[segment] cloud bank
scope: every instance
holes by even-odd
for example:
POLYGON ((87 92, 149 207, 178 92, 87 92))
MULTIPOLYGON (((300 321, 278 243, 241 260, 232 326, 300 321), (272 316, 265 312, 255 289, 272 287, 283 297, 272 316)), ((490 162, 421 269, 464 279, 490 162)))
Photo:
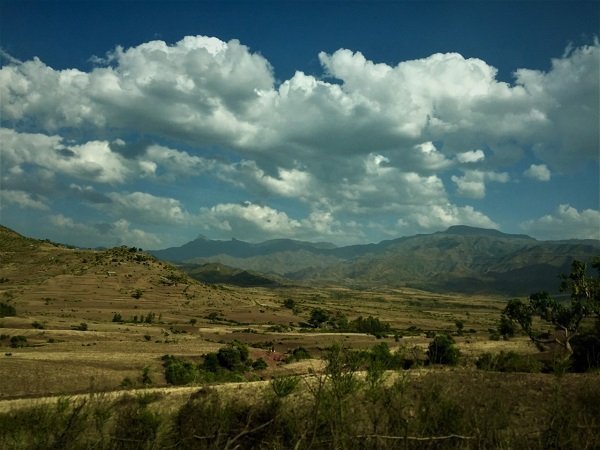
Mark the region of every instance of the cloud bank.
MULTIPOLYGON (((61 214, 56 199, 75 198, 95 214, 102 212, 114 229, 131 236, 130 223, 141 233, 146 224, 202 229, 215 236, 235 235, 257 240, 281 236, 354 242, 373 236, 375 228, 385 235, 432 230, 459 223, 498 228, 497 221, 481 210, 490 183, 514 187, 521 177, 546 182, 554 175, 598 160, 599 43, 576 48, 552 61, 550 71, 518 69, 511 84, 497 80, 497 70, 482 60, 453 53, 437 54, 392 65, 370 61, 362 53, 344 49, 318 55, 324 76, 318 77, 298 71, 289 80, 276 81, 271 63, 236 40, 225 42, 213 37, 189 36, 172 45, 157 40, 129 48, 116 47, 87 72, 76 69, 54 70, 37 58, 22 62, 12 58, 0 70, 3 209, 11 205, 61 214), (224 193, 216 203, 170 187, 180 183, 191 185, 212 183, 224 193), (525 171, 517 164, 534 159, 525 171)), ((526 227, 543 235, 541 220, 526 222, 526 227)), ((56 219, 64 227, 74 226, 56 219)))

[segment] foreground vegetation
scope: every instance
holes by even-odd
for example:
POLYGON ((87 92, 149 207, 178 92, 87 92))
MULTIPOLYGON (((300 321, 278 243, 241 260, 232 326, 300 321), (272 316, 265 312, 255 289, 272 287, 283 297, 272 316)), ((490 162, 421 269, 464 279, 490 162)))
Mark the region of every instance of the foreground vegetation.
POLYGON ((285 449, 296 448, 319 449, 432 449, 436 448, 591 449, 600 447, 600 391, 590 375, 516 375, 476 371, 454 370, 386 372, 375 351, 364 356, 335 345, 327 352, 325 369, 322 374, 302 378, 293 376, 274 378, 269 384, 255 385, 243 392, 244 383, 228 390, 221 387, 202 387, 179 404, 168 403, 166 394, 153 392, 135 396, 126 394, 115 399, 100 393, 83 399, 60 398, 56 403, 39 404, 0 415, 0 449, 52 448, 141 449, 177 448, 186 449, 285 449))

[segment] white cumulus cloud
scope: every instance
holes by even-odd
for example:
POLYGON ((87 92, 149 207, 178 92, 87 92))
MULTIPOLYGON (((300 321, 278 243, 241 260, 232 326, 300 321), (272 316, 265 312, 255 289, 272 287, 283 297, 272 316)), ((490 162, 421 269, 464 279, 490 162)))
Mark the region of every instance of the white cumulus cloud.
POLYGON ((93 180, 100 183, 120 183, 124 182, 129 173, 126 161, 121 155, 112 151, 107 141, 89 141, 82 144, 68 144, 61 136, 36 133, 22 133, 6 128, 0 128, 0 142, 4 167, 9 167, 13 170, 17 170, 22 165, 32 165, 73 177, 86 180, 93 180))
POLYGON ((31 194, 23 191, 2 189, 0 192, 0 211, 7 204, 14 204, 21 208, 27 208, 39 210, 49 210, 49 207, 46 203, 46 199, 35 197, 31 194))
POLYGON ((93 224, 76 222, 73 218, 60 214, 55 214, 48 217, 48 231, 52 230, 57 237, 63 242, 67 242, 75 245, 88 246, 90 242, 90 235, 94 236, 94 246, 101 246, 110 247, 123 245, 134 246, 149 249, 159 248, 163 245, 163 241, 158 237, 141 229, 132 227, 130 223, 124 219, 120 219, 110 223, 93 224))
POLYGON ((460 207, 452 204, 441 204, 429 207, 425 206, 414 206, 406 209, 403 215, 399 218, 397 222, 400 227, 415 227, 430 231, 443 230, 450 226, 462 224, 476 227, 487 228, 499 228, 497 224, 484 214, 469 206, 460 207))
POLYGON ((106 195, 113 202, 100 204, 99 206, 110 214, 118 217, 125 218, 138 223, 153 224, 184 224, 189 222, 191 218, 190 214, 186 211, 181 202, 175 199, 155 196, 151 194, 143 192, 124 193, 112 192, 106 195))
POLYGON ((456 156, 457 161, 464 164, 479 162, 485 160, 485 154, 482 150, 478 149, 459 153, 456 156))
POLYGON ((535 165, 537 164, 532 164, 524 173, 524 175, 532 179, 540 181, 549 181, 551 178, 551 172, 545 164, 535 165))
POLYGON ((506 172, 500 173, 489 171, 467 170, 462 177, 452 176, 451 180, 456 184, 457 188, 458 194, 464 197, 468 197, 478 199, 484 198, 486 194, 486 182, 495 182, 504 183, 508 182, 510 178, 506 172))
POLYGON ((562 239, 566 237, 570 238, 587 239, 600 239, 600 210, 586 209, 580 211, 567 204, 561 204, 554 212, 536 219, 523 222, 521 225, 524 230, 534 236, 543 239, 562 239))
POLYGON ((598 115, 600 43, 570 49, 546 71, 518 69, 512 84, 497 80, 497 69, 479 58, 467 58, 457 53, 434 54, 424 58, 389 64, 372 61, 360 52, 344 49, 318 55, 324 76, 296 72, 289 80, 276 81, 269 60, 236 40, 226 41, 204 36, 188 36, 173 44, 158 40, 111 51, 89 72, 75 69, 56 70, 36 58, 24 62, 9 58, 0 71, 0 112, 5 128, 0 129, 3 189, 14 193, 3 195, 31 208, 52 204, 40 196, 54 189, 94 205, 115 220, 126 220, 128 224, 144 220, 152 224, 190 224, 202 217, 212 229, 240 234, 244 224, 256 236, 301 236, 304 230, 324 236, 359 236, 362 227, 351 225, 393 214, 411 230, 428 229, 461 222, 490 227, 494 221, 471 206, 454 205, 453 195, 483 200, 489 183, 508 183, 508 167, 535 156, 535 161, 523 175, 548 182, 552 173, 597 159, 599 127, 598 115), (228 183, 237 193, 213 206, 205 201, 191 204, 190 199, 158 197, 148 183, 176 183, 184 178, 228 183), (281 204, 300 204, 308 216, 295 219, 281 204), (448 191, 447 172, 457 168, 463 172, 449 177, 456 188, 448 191), (126 142, 115 136, 143 136, 144 142, 126 142), (266 205, 274 198, 280 198, 278 209, 266 205), (235 201, 251 198, 253 203, 241 205, 235 201))

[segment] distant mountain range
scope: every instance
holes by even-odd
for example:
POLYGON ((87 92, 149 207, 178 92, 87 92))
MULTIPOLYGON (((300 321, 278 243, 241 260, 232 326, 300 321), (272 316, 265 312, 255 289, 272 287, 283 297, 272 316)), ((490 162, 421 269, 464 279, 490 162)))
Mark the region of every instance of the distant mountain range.
MULTIPOLYGON (((237 240, 225 241, 210 240, 202 237, 181 246, 150 252, 158 258, 182 264, 187 272, 205 281, 198 274, 211 272, 210 266, 199 268, 208 263, 220 263, 218 273, 223 275, 231 270, 245 282, 257 277, 257 285, 267 285, 271 279, 275 283, 283 277, 298 282, 349 285, 355 287, 391 286, 407 286, 433 291, 497 293, 513 295, 525 295, 538 290, 557 291, 560 273, 567 273, 574 259, 589 261, 600 254, 600 240, 539 241, 525 235, 506 234, 499 231, 462 226, 453 226, 442 232, 405 237, 373 244, 338 247, 328 243, 315 243, 284 239, 271 240, 255 244, 237 240)), ((219 276, 220 282, 227 282, 227 277, 219 276)))

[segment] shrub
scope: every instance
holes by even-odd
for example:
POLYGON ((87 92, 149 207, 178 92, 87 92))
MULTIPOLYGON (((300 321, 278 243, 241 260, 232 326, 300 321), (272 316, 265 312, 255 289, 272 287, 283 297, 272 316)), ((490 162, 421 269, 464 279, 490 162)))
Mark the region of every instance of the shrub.
POLYGON ((45 328, 43 324, 37 321, 35 321, 32 323, 32 327, 38 329, 43 329, 45 328))
POLYGON ((404 365, 404 359, 400 353, 392 354, 387 343, 383 342, 372 347, 368 355, 370 366, 380 367, 385 370, 390 369, 402 368, 404 365))
POLYGON ((191 362, 176 358, 175 356, 170 355, 166 355, 162 358, 165 371, 165 379, 169 384, 180 385, 188 384, 196 380, 199 374, 198 367, 191 362))
POLYGON ((10 346, 14 348, 20 348, 25 347, 29 344, 27 344, 27 339, 26 337, 21 335, 16 335, 18 336, 12 336, 10 339, 10 346))
POLYGON ((289 309, 295 309, 297 305, 296 306, 296 302, 292 299, 289 298, 285 300, 284 299, 283 306, 289 309))
POLYGON ((0 416, 0 448, 11 449, 44 449, 89 448, 84 441, 89 432, 90 425, 89 421, 90 409, 86 401, 75 402, 65 398, 61 398, 54 404, 41 404, 22 409, 18 408, 10 412, 0 416))
POLYGON ((150 368, 148 367, 144 367, 142 373, 141 377, 141 381, 143 385, 149 385, 154 383, 150 374, 150 368))
POLYGON ((150 324, 152 324, 154 321, 156 317, 155 313, 151 312, 149 313, 148 313, 144 319, 144 322, 150 324))
POLYGON ((231 371, 243 371, 245 364, 248 359, 249 353, 248 349, 245 345, 235 342, 225 347, 222 347, 217 353, 217 357, 219 364, 221 367, 231 371))
POLYGON ((361 333, 367 333, 377 335, 381 335, 382 333, 386 333, 390 331, 390 327, 389 324, 382 322, 377 318, 370 316, 366 318, 359 316, 356 320, 351 321, 349 325, 351 329, 361 333))
POLYGON ((133 380, 129 377, 124 377, 120 384, 120 387, 128 389, 131 388, 133 388, 135 384, 133 380))
POLYGON ((268 368, 268 366, 266 362, 263 358, 259 358, 252 363, 252 368, 255 370, 263 370, 268 368))
POLYGON ((216 312, 210 312, 206 317, 206 319, 210 320, 212 322, 221 320, 220 317, 220 313, 216 312))
POLYGON ((484 353, 477 359, 476 364, 477 368, 483 370, 503 372, 518 372, 535 373, 540 372, 542 364, 539 361, 531 357, 523 355, 520 355, 512 351, 506 352, 502 351, 498 354, 484 353))
POLYGON ((456 328, 459 335, 462 335, 464 327, 464 322, 460 320, 456 320, 455 323, 456 328))
POLYGON ((0 317, 4 317, 15 316, 16 314, 16 310, 14 306, 4 303, 0 303, 0 317))
POLYGON ((311 310, 311 315, 308 322, 312 327, 317 328, 322 326, 326 322, 330 319, 330 314, 326 311, 321 308, 315 308, 311 310))
MULTIPOLYGON (((416 427, 419 432, 427 436, 435 436, 457 434, 463 434, 467 424, 465 419, 466 411, 466 405, 460 402, 457 395, 453 395, 449 388, 438 382, 435 380, 427 380, 427 385, 420 397, 418 401, 416 423, 416 427)), ((460 447, 447 447, 450 448, 462 448, 460 447)))
POLYGON ((270 383, 271 388, 277 398, 283 398, 291 394, 297 387, 301 379, 296 376, 283 376, 281 377, 276 377, 271 380, 270 383))
POLYGON ((571 356, 571 366, 573 371, 578 372, 584 372, 591 369, 600 368, 600 333, 596 332, 590 332, 574 337, 571 342, 573 349, 573 353, 571 356))
POLYGON ((216 353, 209 353, 205 355, 204 354, 204 359, 202 364, 201 366, 202 370, 208 371, 211 372, 216 372, 220 367, 219 361, 216 353))
POLYGON ((293 349, 287 359, 287 362, 291 362, 298 361, 305 359, 309 359, 312 357, 311 356, 307 350, 303 347, 298 347, 294 349, 293 349))
POLYGON ((458 362, 459 356, 459 352, 454 344, 454 340, 449 336, 444 334, 440 334, 435 336, 432 342, 429 344, 427 354, 430 364, 441 364, 456 365, 458 362))
POLYGON ((158 433, 159 427, 163 419, 159 413, 151 411, 148 407, 148 404, 157 398, 149 396, 141 396, 136 398, 127 397, 121 400, 122 405, 119 409, 115 419, 112 448, 119 449, 128 449, 153 448, 152 443, 156 441, 158 433))
POLYGON ((119 313, 114 313, 112 320, 112 322, 123 322, 123 319, 121 314, 119 313))
POLYGON ((506 339, 511 338, 509 337, 514 337, 517 331, 517 325, 505 315, 502 314, 499 321, 497 332, 501 335, 506 339))

